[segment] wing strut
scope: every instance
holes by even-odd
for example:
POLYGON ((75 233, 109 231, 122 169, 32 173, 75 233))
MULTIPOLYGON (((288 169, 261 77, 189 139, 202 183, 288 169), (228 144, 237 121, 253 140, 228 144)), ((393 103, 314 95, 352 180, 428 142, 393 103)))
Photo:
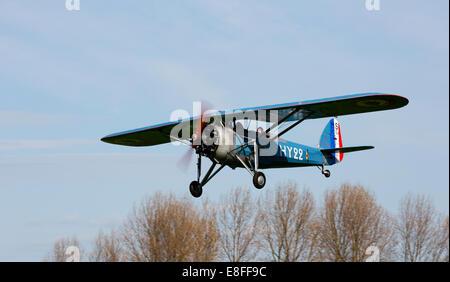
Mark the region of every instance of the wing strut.
POLYGON ((266 130, 266 133, 268 133, 272 130, 278 126, 293 115, 301 110, 301 108, 298 108, 294 110, 286 116, 280 120, 277 124, 273 124, 271 127, 266 130))
POLYGON ((271 140, 275 139, 281 136, 305 120, 314 113, 312 112, 311 112, 307 115, 306 115, 302 118, 297 121, 293 124, 291 125, 287 128, 282 131, 282 132, 275 136, 270 139, 271 140))
MULTIPOLYGON (((286 133, 293 128, 302 122, 310 117, 314 112, 311 111, 306 115, 305 116, 294 123, 280 133, 274 136, 269 139, 269 142, 272 141, 277 138, 286 133)), ((236 148, 232 149, 229 153, 234 152, 232 151, 237 151, 236 154, 238 154, 252 143, 256 143, 256 139, 252 139, 246 143, 241 145, 236 148)), ((298 109, 295 109, 284 118, 278 123, 273 125, 268 129, 267 128, 266 133, 270 132, 272 130, 277 126, 278 126, 298 111, 298 109)))

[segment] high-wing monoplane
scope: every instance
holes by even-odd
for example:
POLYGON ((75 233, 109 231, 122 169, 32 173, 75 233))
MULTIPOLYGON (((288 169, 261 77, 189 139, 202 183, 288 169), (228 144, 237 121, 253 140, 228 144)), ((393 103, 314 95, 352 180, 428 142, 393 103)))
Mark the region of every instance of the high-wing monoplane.
POLYGON ((201 197, 204 186, 220 171, 227 166, 233 168, 244 168, 252 177, 254 186, 259 189, 263 188, 266 182, 266 177, 261 170, 272 168, 303 167, 317 166, 325 177, 330 177, 331 173, 325 167, 341 162, 345 153, 373 149, 373 146, 343 146, 340 125, 336 118, 340 116, 395 109, 408 105, 408 99, 397 95, 377 93, 364 93, 330 98, 239 109, 228 111, 203 111, 199 114, 169 122, 108 135, 100 140, 108 143, 129 146, 152 146, 172 142, 179 142, 184 143, 191 147, 197 156, 197 179, 191 182, 189 186, 191 194, 195 197, 201 197), (304 145, 282 139, 281 136, 307 119, 327 118, 332 117, 327 123, 316 147, 304 145), (209 158, 211 164, 205 175, 201 179, 201 163, 202 157, 209 158), (252 131, 248 125, 252 122, 266 126, 257 126, 252 131))

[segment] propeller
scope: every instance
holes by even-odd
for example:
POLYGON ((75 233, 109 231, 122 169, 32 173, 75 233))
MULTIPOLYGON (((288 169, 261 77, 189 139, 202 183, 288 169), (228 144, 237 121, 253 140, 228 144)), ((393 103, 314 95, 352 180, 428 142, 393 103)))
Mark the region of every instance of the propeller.
POLYGON ((201 145, 201 134, 203 129, 209 124, 203 120, 205 112, 212 109, 211 104, 207 102, 202 100, 201 103, 201 111, 200 118, 194 121, 193 128, 194 128, 191 141, 191 145, 188 149, 182 156, 177 163, 177 167, 181 170, 186 171, 191 163, 193 154, 194 155, 196 146, 201 145))
POLYGON ((192 159, 193 154, 194 156, 195 151, 193 147, 190 147, 182 156, 178 161, 177 164, 178 169, 183 170, 181 171, 186 171, 191 163, 192 159))

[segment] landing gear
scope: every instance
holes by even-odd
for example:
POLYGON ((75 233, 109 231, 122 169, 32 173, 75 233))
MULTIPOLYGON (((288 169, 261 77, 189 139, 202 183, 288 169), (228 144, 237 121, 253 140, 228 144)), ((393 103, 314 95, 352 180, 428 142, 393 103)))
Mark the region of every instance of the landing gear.
POLYGON ((193 197, 197 198, 201 196, 203 191, 203 186, 209 181, 221 170, 225 167, 225 164, 221 164, 219 168, 214 171, 214 169, 218 163, 213 159, 211 159, 212 163, 211 167, 209 169, 204 177, 200 180, 201 174, 201 152, 198 152, 197 171, 197 179, 196 181, 192 181, 189 186, 190 193, 191 193, 193 197))
POLYGON ((193 197, 198 198, 201 196, 203 191, 202 186, 198 181, 192 181, 190 184, 189 188, 190 192, 193 197))
POLYGON ((266 181, 266 177, 265 176, 262 172, 256 171, 253 176, 253 183, 256 189, 262 189, 265 185, 266 181))
POLYGON ((321 168, 321 173, 327 178, 329 178, 331 176, 331 172, 329 170, 325 170, 324 167, 324 165, 322 165, 321 168))
MULTIPOLYGON (((253 183, 256 189, 261 189, 265 186, 266 182, 266 178, 264 174, 258 170, 259 164, 259 152, 258 143, 256 139, 253 143, 254 148, 253 163, 251 156, 239 155, 242 150, 238 151, 236 155, 234 155, 235 159, 239 161, 242 165, 249 173, 253 178, 253 183)), ((262 132, 261 128, 257 129, 262 132)))

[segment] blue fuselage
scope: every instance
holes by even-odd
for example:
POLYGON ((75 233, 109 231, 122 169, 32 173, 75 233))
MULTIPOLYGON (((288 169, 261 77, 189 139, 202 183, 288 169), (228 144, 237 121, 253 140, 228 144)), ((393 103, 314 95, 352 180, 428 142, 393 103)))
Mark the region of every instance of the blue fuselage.
MULTIPOLYGON (((325 158, 320 149, 308 146, 285 140, 279 138, 278 142, 271 142, 271 146, 274 146, 274 150, 275 154, 271 153, 268 155, 264 156, 264 148, 260 148, 259 167, 261 169, 278 168, 295 167, 316 166, 326 164, 325 158)), ((254 146, 250 146, 240 154, 243 155, 254 156, 254 146)))
POLYGON ((263 169, 271 168, 294 167, 313 166, 322 165, 324 162, 324 157, 321 151, 317 148, 312 147, 280 139, 277 143, 278 148, 277 153, 273 156, 260 156, 259 161, 259 167, 263 169))

